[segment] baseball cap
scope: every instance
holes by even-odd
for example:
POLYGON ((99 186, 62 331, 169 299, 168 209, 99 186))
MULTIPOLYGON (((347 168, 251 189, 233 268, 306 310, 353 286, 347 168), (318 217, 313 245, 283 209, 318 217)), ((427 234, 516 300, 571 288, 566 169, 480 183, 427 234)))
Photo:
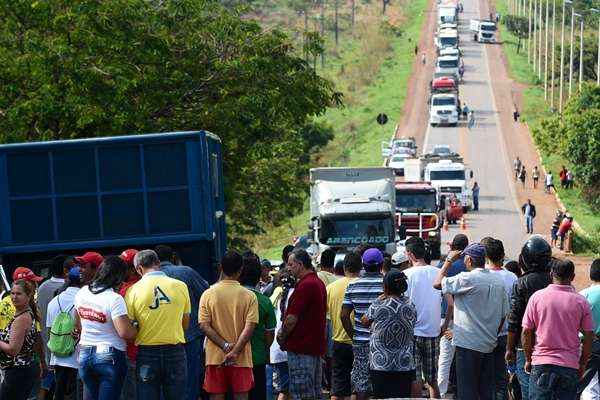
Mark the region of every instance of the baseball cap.
POLYGON ((96 252, 87 252, 80 256, 75 257, 75 259, 78 263, 83 264, 89 263, 90 264, 97 268, 101 265, 104 260, 103 256, 96 252))
POLYGON ((485 259, 485 248, 482 244, 478 243, 472 243, 466 247, 462 253, 467 256, 481 260, 485 259))
POLYGON ((13 273, 13 281, 21 280, 25 280, 29 281, 38 282, 42 281, 44 279, 41 277, 36 275, 33 271, 26 267, 17 267, 13 273))
POLYGON ((383 255, 379 249, 373 248, 371 248, 366 250, 363 254, 362 259, 363 264, 368 265, 375 265, 383 263, 383 255))
POLYGON ((127 249, 122 252, 119 256, 123 261, 129 265, 133 265, 133 261, 135 256, 138 252, 138 250, 134 249, 127 249))
POLYGON ((261 266, 267 268, 271 270, 273 268, 271 263, 268 259, 265 259, 261 260, 261 266))
POLYGON ((391 258, 391 262, 393 266, 395 266, 403 263, 409 260, 404 249, 398 249, 398 251, 393 254, 391 258))
POLYGON ((70 269, 68 273, 68 280, 72 282, 80 280, 81 277, 80 268, 79 266, 75 266, 71 268, 70 269))

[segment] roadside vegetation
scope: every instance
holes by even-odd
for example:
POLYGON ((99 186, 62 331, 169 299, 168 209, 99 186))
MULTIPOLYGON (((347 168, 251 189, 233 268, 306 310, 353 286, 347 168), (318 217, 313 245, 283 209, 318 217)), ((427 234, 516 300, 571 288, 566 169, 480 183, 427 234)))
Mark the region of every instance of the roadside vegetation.
MULTIPOLYGON (((600 89, 595 86, 594 62, 586 60, 597 55, 584 47, 586 55, 585 62, 590 68, 585 70, 584 78, 592 83, 584 85, 581 93, 577 92, 565 106, 561 120, 556 110, 550 110, 549 101, 545 100, 543 84, 527 60, 527 48, 522 45, 527 41, 521 38, 521 46, 518 51, 519 38, 516 31, 506 29, 506 23, 499 27, 511 77, 524 86, 523 93, 522 120, 528 124, 541 155, 545 169, 553 172, 558 193, 564 205, 584 231, 575 233, 574 251, 580 253, 598 253, 600 248, 600 154, 599 150, 600 134, 600 89), (567 190, 561 188, 558 182, 558 172, 563 165, 575 172, 575 188, 567 190)), ((506 1, 502 0, 496 4, 499 12, 503 15, 507 15, 506 1)), ((597 44, 597 37, 588 37, 586 43, 597 44)), ((558 104, 558 81, 555 90, 555 108, 558 104)), ((557 75, 559 70, 559 62, 555 59, 557 75)), ((555 52, 558 58, 559 49, 555 52)), ((575 60, 574 65, 580 63, 575 60)))
MULTIPOLYGON (((342 27, 339 44, 336 50, 333 35, 329 34, 324 41, 326 62, 322 69, 317 59, 317 72, 332 81, 336 89, 344 94, 344 107, 329 108, 325 114, 316 118, 317 123, 325 124, 333 130, 333 139, 322 149, 314 153, 312 166, 381 166, 381 142, 390 138, 393 133, 395 123, 399 118, 407 93, 407 84, 412 71, 415 46, 418 42, 426 10, 427 0, 405 0, 390 3, 383 17, 380 2, 362 3, 356 11, 356 23, 352 30, 347 17, 342 27), (376 123, 376 116, 380 113, 388 114, 390 122, 382 127, 376 123)), ((303 211, 282 224, 274 224, 266 229, 266 233, 255 237, 252 241, 253 248, 263 257, 279 259, 282 246, 291 242, 292 238, 306 234, 309 220, 309 202, 306 196, 303 211)), ((348 16, 350 12, 349 2, 340 2, 340 14, 348 16)))

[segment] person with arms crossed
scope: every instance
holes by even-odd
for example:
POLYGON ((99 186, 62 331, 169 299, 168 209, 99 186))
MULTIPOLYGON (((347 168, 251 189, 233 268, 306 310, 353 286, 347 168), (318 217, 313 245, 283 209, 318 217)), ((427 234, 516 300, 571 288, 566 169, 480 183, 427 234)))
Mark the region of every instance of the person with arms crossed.
POLYGON ((223 257, 220 264, 223 278, 204 292, 200 300, 198 322, 208 338, 205 349, 206 359, 206 368, 204 384, 204 388, 210 395, 211 400, 223 400, 228 392, 232 392, 235 400, 243 400, 248 398, 248 393, 254 386, 252 356, 250 341, 259 319, 258 301, 256 295, 240 285, 239 280, 243 265, 243 257, 235 251, 228 251, 223 257))
POLYGON ((530 375, 529 400, 575 400, 577 396, 578 383, 585 370, 592 348, 594 329, 590 306, 585 298, 574 290, 572 283, 575 276, 575 266, 570 260, 552 260, 551 265, 552 284, 534 293, 528 302, 522 324, 522 342, 526 360, 524 368, 530 375), (583 344, 580 350, 579 332, 583 333, 583 344))
POLYGON ((327 345, 326 330, 326 288, 313 269, 311 259, 308 253, 302 249, 295 249, 289 255, 287 267, 298 281, 289 302, 282 328, 278 333, 277 340, 281 347, 288 352, 289 382, 290 395, 293 400, 316 399, 322 399, 322 374, 321 357, 325 354, 327 345))
POLYGON ((137 400, 174 400, 182 398, 182 390, 187 383, 187 367, 184 330, 189 326, 191 305, 187 287, 182 281, 168 277, 160 268, 160 261, 154 250, 141 250, 134 257, 134 266, 142 278, 129 289, 125 296, 130 319, 137 322, 139 330, 135 343, 138 347, 136 363, 137 400))

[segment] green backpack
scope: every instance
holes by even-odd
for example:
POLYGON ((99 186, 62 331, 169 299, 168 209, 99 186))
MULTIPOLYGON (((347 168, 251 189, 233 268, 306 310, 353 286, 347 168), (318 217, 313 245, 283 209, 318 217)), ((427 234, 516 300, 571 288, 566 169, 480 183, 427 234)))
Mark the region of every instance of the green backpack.
POLYGON ((60 311, 56 318, 53 321, 49 334, 48 348, 56 357, 68 357, 75 351, 76 341, 72 334, 75 327, 75 322, 71 314, 74 305, 69 308, 69 310, 65 311, 61 307, 59 299, 57 298, 60 311))

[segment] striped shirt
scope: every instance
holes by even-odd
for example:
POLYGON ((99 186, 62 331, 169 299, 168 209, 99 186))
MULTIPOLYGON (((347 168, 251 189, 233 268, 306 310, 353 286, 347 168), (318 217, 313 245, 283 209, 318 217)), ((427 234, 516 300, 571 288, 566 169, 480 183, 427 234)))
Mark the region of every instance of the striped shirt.
POLYGON ((361 318, 367 311, 369 307, 383 292, 383 277, 380 273, 368 272, 361 277, 348 285, 344 297, 343 306, 352 308, 354 311, 354 331, 353 344, 360 344, 368 343, 370 338, 370 329, 361 323, 361 318))

